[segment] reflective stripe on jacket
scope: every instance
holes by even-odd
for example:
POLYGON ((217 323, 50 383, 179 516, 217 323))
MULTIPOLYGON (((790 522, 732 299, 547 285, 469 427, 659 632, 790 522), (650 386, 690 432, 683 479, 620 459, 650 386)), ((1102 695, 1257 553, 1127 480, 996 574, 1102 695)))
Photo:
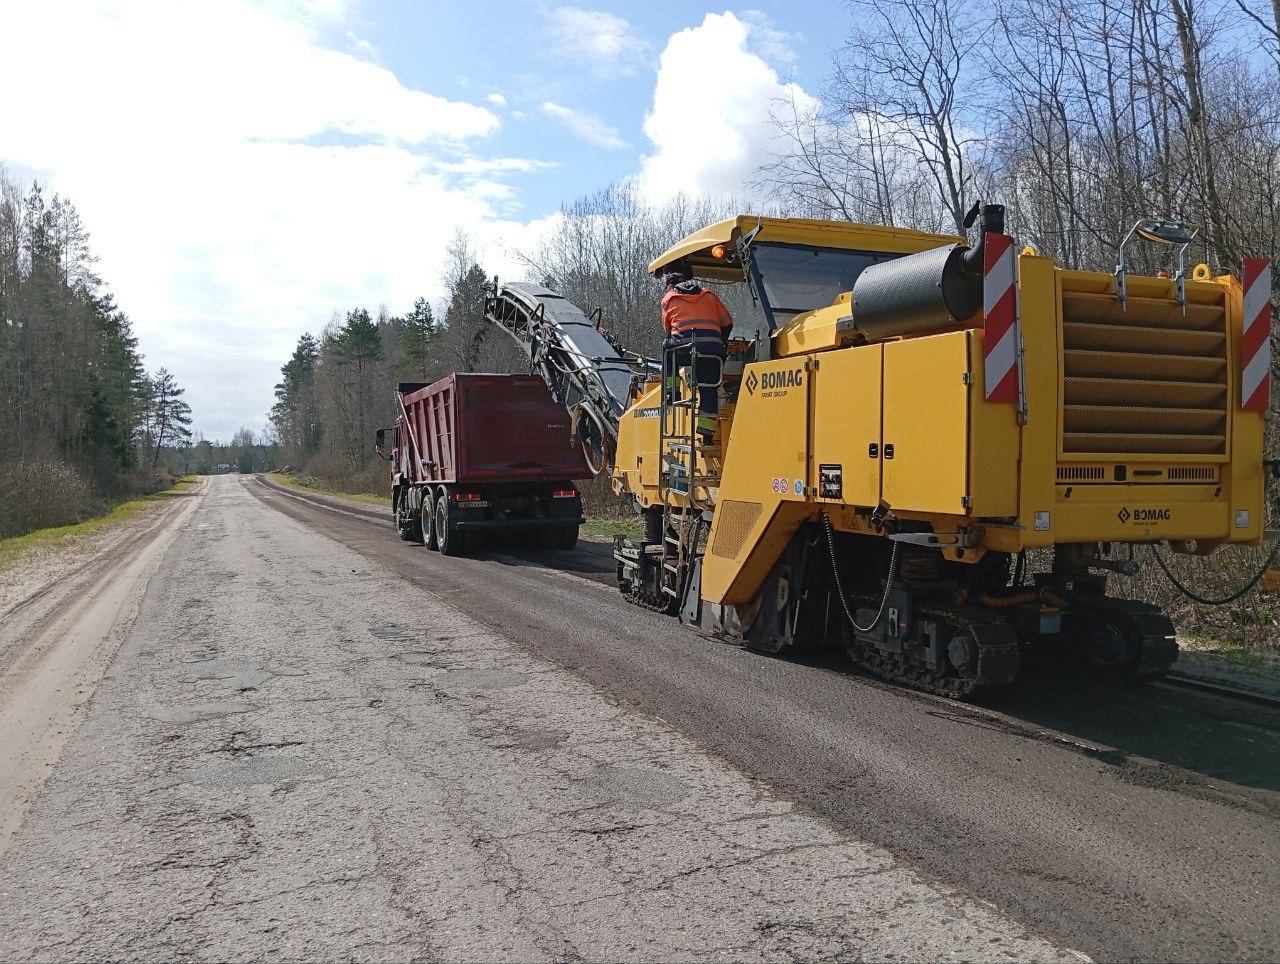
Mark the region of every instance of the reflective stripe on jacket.
POLYGON ((662 316, 664 331, 673 336, 687 335, 702 332, 720 335, 731 328, 733 323, 730 314, 714 292, 699 288, 696 292, 681 291, 678 287, 667 291, 662 300, 662 316))

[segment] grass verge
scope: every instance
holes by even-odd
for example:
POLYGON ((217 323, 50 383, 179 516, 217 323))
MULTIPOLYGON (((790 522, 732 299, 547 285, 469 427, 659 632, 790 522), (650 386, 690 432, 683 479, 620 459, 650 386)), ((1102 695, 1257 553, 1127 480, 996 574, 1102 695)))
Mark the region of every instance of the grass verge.
POLYGON ((277 473, 272 473, 272 478, 287 486, 326 495, 377 505, 390 505, 390 497, 369 493, 358 493, 344 492, 328 487, 319 479, 313 477, 288 475, 277 473))
POLYGON ((1177 635, 1178 643, 1181 651, 1213 658, 1234 667, 1250 670, 1274 670, 1280 666, 1280 657, 1273 651, 1260 650, 1255 644, 1248 641, 1229 638, 1217 638, 1200 634, 1179 631, 1177 635))
POLYGON ((587 516, 581 528, 581 532, 588 537, 612 541, 615 534, 622 534, 633 540, 639 540, 643 534, 642 525, 638 517, 625 518, 615 517, 587 516))
POLYGON ((37 530, 23 535, 0 540, 0 572, 13 567, 32 550, 55 548, 68 541, 104 530, 133 518, 150 505, 166 500, 191 488, 199 481, 195 474, 181 477, 172 487, 116 504, 106 513, 76 524, 37 530))

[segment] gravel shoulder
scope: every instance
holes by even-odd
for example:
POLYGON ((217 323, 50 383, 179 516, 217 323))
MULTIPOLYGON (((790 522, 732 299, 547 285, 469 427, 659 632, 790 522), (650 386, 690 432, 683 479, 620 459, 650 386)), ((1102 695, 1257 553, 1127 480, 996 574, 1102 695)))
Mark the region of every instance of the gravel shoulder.
POLYGON ((56 765, 65 746, 87 718, 91 695, 132 624, 149 580, 209 487, 206 482, 126 523, 101 532, 99 538, 76 540, 75 551, 38 559, 9 585, 19 587, 0 615, 0 853, 4 850, 56 765))

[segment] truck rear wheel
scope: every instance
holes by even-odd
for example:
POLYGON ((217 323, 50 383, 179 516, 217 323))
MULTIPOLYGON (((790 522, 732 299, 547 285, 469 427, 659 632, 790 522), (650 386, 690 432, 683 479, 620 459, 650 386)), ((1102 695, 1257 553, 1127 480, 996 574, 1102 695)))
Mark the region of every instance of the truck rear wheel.
POLYGON ((461 556, 466 554, 469 548, 466 534, 457 529, 457 514, 448 497, 448 492, 444 491, 438 498, 434 516, 433 533, 439 552, 446 556, 461 556))
POLYGON ((560 531, 560 539, 558 548, 565 551, 572 550, 576 547, 579 537, 579 527, 576 523, 563 526, 560 531))
POLYGON ((421 517, 422 541, 426 548, 430 550, 439 550, 435 519, 434 504, 431 498, 431 493, 429 488, 424 495, 424 510, 421 517))

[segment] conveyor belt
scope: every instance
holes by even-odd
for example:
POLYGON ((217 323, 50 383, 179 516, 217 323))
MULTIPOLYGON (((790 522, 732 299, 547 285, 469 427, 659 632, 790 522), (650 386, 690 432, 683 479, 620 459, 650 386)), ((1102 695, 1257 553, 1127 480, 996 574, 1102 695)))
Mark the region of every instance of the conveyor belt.
MULTIPOLYGON (((628 358, 599 328, 594 320, 553 290, 531 283, 496 283, 485 292, 485 319, 512 336, 530 357, 531 370, 543 377, 557 401, 564 405, 575 418, 575 432, 602 457, 616 444, 618 423, 630 400, 632 378, 638 362, 644 368, 649 364, 644 359, 628 358)), ((603 463, 597 457, 591 461, 603 468, 603 463)))

